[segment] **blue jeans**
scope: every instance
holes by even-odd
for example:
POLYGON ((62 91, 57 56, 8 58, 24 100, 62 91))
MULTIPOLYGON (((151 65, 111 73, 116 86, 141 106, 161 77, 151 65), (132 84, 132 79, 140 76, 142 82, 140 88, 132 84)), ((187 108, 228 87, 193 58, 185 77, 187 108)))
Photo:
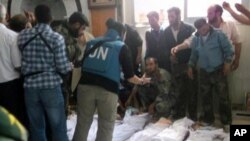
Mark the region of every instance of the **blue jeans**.
POLYGON ((48 120, 52 133, 52 137, 53 141, 68 141, 68 138, 66 132, 66 120, 64 106, 64 101, 60 85, 53 88, 41 89, 29 88, 25 88, 25 102, 29 119, 30 123, 30 130, 31 140, 34 141, 47 141, 46 137, 45 118, 45 111, 48 118, 48 120))

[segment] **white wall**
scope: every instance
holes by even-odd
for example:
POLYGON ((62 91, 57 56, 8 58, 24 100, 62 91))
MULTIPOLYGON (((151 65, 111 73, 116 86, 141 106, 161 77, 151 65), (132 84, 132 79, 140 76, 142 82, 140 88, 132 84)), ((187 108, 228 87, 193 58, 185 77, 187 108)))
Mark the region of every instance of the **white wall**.
MULTIPOLYGON (((35 6, 38 4, 42 4, 41 3, 49 5, 51 9, 55 19, 61 19, 67 17, 69 17, 73 12, 77 11, 77 7, 75 1, 76 0, 12 0, 12 5, 11 10, 12 15, 22 13, 23 8, 24 9, 33 11, 35 6)), ((88 9, 87 0, 80 0, 83 12, 87 17, 89 20, 90 14, 90 13, 88 9)), ((0 2, 5 3, 6 3, 7 6, 7 0, 0 0, 0 2)))
MULTIPOLYGON (((36 5, 41 4, 46 4, 51 7, 53 17, 55 20, 59 20, 67 18, 74 12, 77 11, 77 7, 75 1, 76 0, 12 0, 11 11, 12 16, 16 14, 24 13, 23 12, 24 8, 26 10, 33 11, 36 5)), ((90 18, 90 12, 89 12, 87 0, 80 0, 82 9, 83 10, 82 12, 86 15, 89 20, 90 18)), ((7 7, 7 0, 0 0, 0 2, 4 3, 5 5, 5 2, 7 7)), ((86 29, 89 30, 89 28, 86 29)))
POLYGON ((7 4, 8 0, 0 0, 1 5, 2 3, 7 9, 7 4))
MULTIPOLYGON (((39 4, 44 4, 48 5, 51 9, 52 15, 54 20, 63 19, 67 14, 68 10, 66 12, 65 3, 64 5, 63 1, 55 0, 35 0, 37 1, 29 0, 12 0, 11 11, 12 16, 18 14, 23 13, 23 10, 34 11, 34 8, 39 4)), ((77 9, 75 8, 69 7, 69 8, 67 6, 67 9, 73 9, 77 9)), ((67 4, 70 5, 72 4, 67 4)))
POLYGON ((230 86, 230 90, 232 97, 233 103, 245 103, 245 94, 246 92, 250 92, 250 72, 249 74, 250 66, 250 58, 249 54, 250 50, 250 39, 249 41, 250 26, 242 25, 243 24, 238 24, 238 28, 240 32, 242 41, 242 48, 241 52, 240 65, 238 69, 230 75, 234 78, 229 80, 231 85, 230 86))

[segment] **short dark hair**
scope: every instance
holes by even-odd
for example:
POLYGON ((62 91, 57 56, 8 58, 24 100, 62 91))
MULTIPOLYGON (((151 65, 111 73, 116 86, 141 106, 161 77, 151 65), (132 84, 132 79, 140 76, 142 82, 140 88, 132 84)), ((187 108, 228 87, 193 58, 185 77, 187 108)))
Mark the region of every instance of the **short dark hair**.
POLYGON ((207 22, 205 18, 201 18, 197 19, 194 23, 194 26, 198 29, 202 27, 203 25, 207 24, 207 22))
POLYGON ((158 21, 159 19, 159 13, 155 11, 152 11, 148 13, 147 16, 148 18, 155 17, 158 21))
POLYGON ((215 12, 219 12, 220 14, 221 17, 223 13, 223 10, 222 6, 221 6, 217 4, 214 5, 215 9, 215 12))
POLYGON ((36 5, 35 12, 35 16, 38 23, 45 23, 47 24, 51 22, 52 20, 51 10, 50 9, 47 5, 42 4, 37 6, 36 5))
POLYGON ((123 24, 114 20, 115 19, 110 18, 106 21, 106 25, 108 29, 113 29, 115 30, 119 33, 120 37, 125 30, 125 28, 123 24))
POLYGON ((28 24, 28 19, 23 15, 21 14, 20 14, 13 16, 9 21, 9 25, 10 29, 14 30, 15 32, 19 32, 24 29, 25 29, 27 22, 28 24))
POLYGON ((88 26, 89 26, 89 23, 87 18, 83 13, 79 12, 74 12, 69 18, 69 22, 70 24, 74 24, 74 23, 78 22, 83 25, 88 26))
POLYGON ((167 13, 168 11, 168 13, 173 12, 177 15, 180 16, 181 12, 180 8, 176 7, 171 7, 173 8, 168 9, 167 13))
POLYGON ((156 65, 157 63, 158 65, 158 60, 156 58, 152 57, 147 57, 145 60, 145 62, 152 59, 156 65))

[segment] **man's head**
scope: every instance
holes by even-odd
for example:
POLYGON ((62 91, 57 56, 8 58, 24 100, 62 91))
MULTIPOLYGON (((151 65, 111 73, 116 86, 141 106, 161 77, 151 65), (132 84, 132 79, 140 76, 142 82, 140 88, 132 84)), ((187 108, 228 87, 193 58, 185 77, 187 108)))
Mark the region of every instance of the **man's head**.
POLYGON ((201 19, 197 19, 194 23, 195 28, 196 26, 197 31, 199 34, 199 35, 203 36, 207 35, 207 34, 210 30, 210 26, 207 22, 205 18, 199 18, 201 19))
POLYGON ((4 22, 6 18, 6 11, 7 13, 5 6, 4 5, 0 3, 0 22, 4 22))
POLYGON ((35 11, 35 16, 38 23, 41 23, 48 24, 52 21, 52 17, 50 8, 46 5, 41 4, 41 5, 36 6, 35 11))
POLYGON ((14 30, 15 32, 19 32, 24 29, 29 27, 27 27, 29 23, 29 22, 27 18, 23 15, 21 14, 19 14, 14 16, 9 20, 9 25, 10 29, 14 30))
POLYGON ((85 30, 86 26, 89 26, 89 23, 86 17, 83 13, 79 12, 74 12, 69 18, 69 22, 68 20, 69 24, 70 32, 72 35, 72 36, 76 38, 82 35, 84 30, 85 30))
POLYGON ((159 15, 156 11, 152 11, 148 13, 147 16, 149 23, 151 27, 151 28, 155 29, 159 27, 159 15))
POLYGON ((110 18, 106 21, 106 25, 108 29, 112 29, 116 30, 119 34, 122 39, 123 37, 123 35, 125 31, 125 28, 123 24, 114 20, 115 19, 110 18))
POLYGON ((147 74, 151 74, 155 72, 158 68, 158 62, 156 58, 150 57, 146 59, 145 62, 146 68, 146 72, 147 74))
POLYGON ((174 25, 178 25, 181 20, 181 12, 179 8, 177 7, 173 7, 169 9, 168 9, 167 13, 168 11, 168 17, 169 23, 171 26, 174 25))
POLYGON ((208 8, 207 13, 208 22, 211 24, 216 23, 221 17, 223 13, 223 9, 220 5, 216 4, 214 5, 212 5, 208 8))

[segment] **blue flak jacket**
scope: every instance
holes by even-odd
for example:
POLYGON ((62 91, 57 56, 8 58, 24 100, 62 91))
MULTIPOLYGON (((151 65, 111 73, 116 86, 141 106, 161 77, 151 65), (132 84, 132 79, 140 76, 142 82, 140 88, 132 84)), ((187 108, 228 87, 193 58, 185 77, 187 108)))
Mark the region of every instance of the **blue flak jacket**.
POLYGON ((108 40, 108 41, 104 43, 99 47, 97 48, 91 53, 87 56, 83 63, 83 71, 99 75, 106 78, 116 82, 119 83, 120 81, 120 77, 121 69, 119 60, 119 56, 121 49, 125 44, 120 40, 120 36, 119 35, 115 30, 111 29, 110 29, 104 37, 100 37, 90 41, 87 44, 86 50, 90 49, 91 48, 98 42, 102 40, 108 40))

